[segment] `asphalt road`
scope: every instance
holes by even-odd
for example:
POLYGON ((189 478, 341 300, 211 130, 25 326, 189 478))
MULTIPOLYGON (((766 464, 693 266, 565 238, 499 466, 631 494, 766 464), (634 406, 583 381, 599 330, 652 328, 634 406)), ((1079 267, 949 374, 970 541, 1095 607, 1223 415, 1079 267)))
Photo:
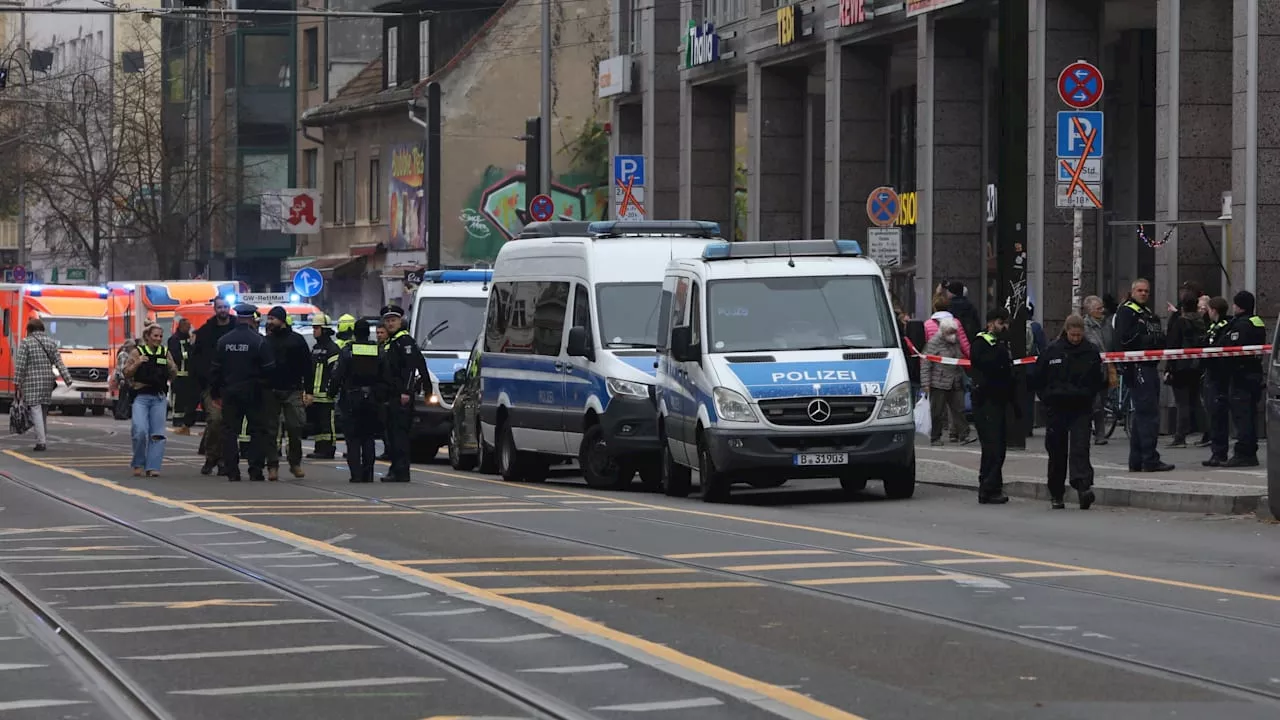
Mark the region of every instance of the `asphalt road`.
POLYGON ((588 489, 568 470, 543 485, 514 484, 437 465, 416 466, 410 485, 349 485, 341 462, 309 463, 304 481, 234 484, 197 474, 196 438, 171 437, 162 478, 132 478, 128 469, 128 427, 105 419, 58 419, 48 453, 32 454, 25 438, 0 438, 0 569, 29 601, 42 604, 104 661, 91 668, 59 634, 41 633, 30 606, 0 594, 0 717, 110 717, 130 692, 175 717, 374 717, 937 718, 1271 718, 1280 713, 1280 573, 1275 566, 1277 527, 1249 520, 1106 508, 1054 511, 1034 500, 979 507, 970 492, 923 485, 911 501, 886 502, 876 487, 851 498, 821 480, 738 494, 727 505, 588 489), (77 704, 5 707, 24 700, 77 704))

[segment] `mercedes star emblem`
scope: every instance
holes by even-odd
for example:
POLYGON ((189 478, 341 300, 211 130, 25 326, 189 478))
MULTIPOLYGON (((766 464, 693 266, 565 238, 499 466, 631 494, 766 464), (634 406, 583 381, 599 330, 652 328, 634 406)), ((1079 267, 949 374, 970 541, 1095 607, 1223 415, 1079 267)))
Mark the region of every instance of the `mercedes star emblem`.
POLYGON ((811 401, 808 405, 807 409, 808 417, 814 422, 819 424, 824 423, 830 418, 832 410, 828 402, 819 398, 811 401))
POLYGON ((99 380, 99 371, 96 369, 91 369, 88 373, 88 379, 91 381, 95 381, 99 380))

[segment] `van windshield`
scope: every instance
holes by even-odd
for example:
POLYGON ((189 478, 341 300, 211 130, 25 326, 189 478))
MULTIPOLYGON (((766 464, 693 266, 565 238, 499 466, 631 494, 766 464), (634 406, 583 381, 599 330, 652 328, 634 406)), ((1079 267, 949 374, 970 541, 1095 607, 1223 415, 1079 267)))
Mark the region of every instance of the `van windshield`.
POLYGON ((598 285, 596 289, 600 331, 604 346, 611 348, 640 347, 651 348, 656 346, 662 283, 649 283, 612 284, 598 285))
POLYGON ((417 315, 412 324, 412 331, 419 348, 424 351, 469 351, 484 326, 487 297, 424 297, 418 305, 417 315))
POLYGON ((712 281, 708 287, 707 311, 709 336, 706 349, 714 353, 897 347, 898 341, 880 279, 873 276, 821 276, 809 277, 755 278, 712 281))
POLYGON ((67 318, 45 317, 44 320, 49 336, 55 340, 60 348, 73 349, 93 349, 106 350, 109 345, 107 320, 92 318, 67 318))

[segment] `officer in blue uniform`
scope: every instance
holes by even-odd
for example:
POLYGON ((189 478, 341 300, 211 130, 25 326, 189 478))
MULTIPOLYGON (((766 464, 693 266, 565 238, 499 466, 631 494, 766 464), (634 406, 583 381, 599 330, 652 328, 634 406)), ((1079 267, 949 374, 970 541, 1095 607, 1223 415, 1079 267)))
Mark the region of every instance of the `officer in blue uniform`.
POLYGON ((397 305, 389 305, 382 308, 383 323, 389 337, 381 357, 382 378, 386 402, 384 437, 387 455, 391 465, 389 472, 381 478, 383 482, 409 482, 410 435, 414 411, 414 403, 420 383, 429 379, 428 370, 421 352, 405 327, 403 308, 397 305))
MULTIPOLYGON (((1229 395, 1232 367, 1230 358, 1205 358, 1200 362, 1204 369, 1205 387, 1204 398, 1209 427, 1208 433, 1211 449, 1211 457, 1201 463, 1206 467, 1220 467, 1228 462, 1230 430, 1230 408, 1229 395)), ((1219 296, 1209 300, 1209 323, 1207 331, 1207 345, 1211 347, 1225 347, 1226 329, 1231 319, 1227 300, 1219 296)))
MULTIPOLYGON (((1222 359, 1231 367, 1229 396, 1231 420, 1236 429, 1236 442, 1234 455, 1223 465, 1227 467, 1258 467, 1257 413, 1264 383, 1262 355, 1249 355, 1241 357, 1222 359)), ((1228 347, 1237 346, 1264 345, 1267 341, 1265 322, 1255 314, 1255 297, 1250 291, 1242 290, 1233 297, 1233 316, 1224 330, 1221 344, 1228 347)))
POLYGON ((1009 499, 1003 492, 1003 468, 1007 444, 1007 407, 1012 399, 1012 357, 1008 344, 1002 337, 1008 328, 1009 312, 1003 308, 996 307, 988 311, 986 328, 971 344, 971 367, 973 386, 974 421, 981 445, 978 499, 979 504, 1005 504, 1009 499))
MULTIPOLYGON (((1163 462, 1157 449, 1159 429, 1159 404, 1161 389, 1159 360, 1129 363, 1122 366, 1133 403, 1133 431, 1131 435, 1128 463, 1130 472, 1160 472, 1174 470, 1174 465, 1163 462)), ((1123 303, 1116 314, 1115 335, 1123 351, 1141 351, 1165 348, 1166 340, 1164 330, 1159 319, 1149 307, 1150 282, 1140 277, 1131 284, 1130 298, 1123 303)))
POLYGON ((373 481, 375 457, 375 437, 378 428, 381 404, 387 399, 380 396, 381 366, 378 345, 370 340, 367 321, 362 319, 355 322, 356 331, 353 340, 345 345, 338 356, 337 362, 329 381, 327 392, 330 397, 338 397, 347 425, 344 431, 347 445, 346 456, 350 472, 350 483, 368 483, 373 481))
POLYGON ((236 327, 218 340, 211 370, 211 397, 222 406, 224 453, 224 473, 230 482, 240 481, 238 435, 242 423, 247 423, 249 438, 248 458, 250 481, 263 481, 267 443, 275 440, 266 438, 266 424, 263 410, 266 379, 275 364, 270 346, 259 332, 255 306, 243 302, 235 307, 236 327))

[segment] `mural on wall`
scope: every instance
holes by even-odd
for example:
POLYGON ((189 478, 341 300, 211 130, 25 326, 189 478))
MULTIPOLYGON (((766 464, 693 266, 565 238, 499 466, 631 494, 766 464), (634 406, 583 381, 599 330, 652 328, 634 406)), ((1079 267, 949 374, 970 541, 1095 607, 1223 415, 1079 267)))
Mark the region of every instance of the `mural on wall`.
POLYGON ((389 250, 406 250, 425 249, 425 238, 426 230, 424 192, 424 155, 421 145, 417 144, 392 145, 388 189, 389 237, 388 246, 389 250))
MULTIPOLYGON (((489 165, 476 187, 468 197, 458 219, 463 232, 462 255, 466 260, 492 260, 503 244, 517 235, 529 221, 526 211, 527 203, 523 169, 512 172, 489 165)), ((557 220, 601 220, 607 217, 609 210, 609 187, 600 185, 598 179, 589 175, 572 173, 559 176, 554 182, 551 194, 556 208, 557 220)))

